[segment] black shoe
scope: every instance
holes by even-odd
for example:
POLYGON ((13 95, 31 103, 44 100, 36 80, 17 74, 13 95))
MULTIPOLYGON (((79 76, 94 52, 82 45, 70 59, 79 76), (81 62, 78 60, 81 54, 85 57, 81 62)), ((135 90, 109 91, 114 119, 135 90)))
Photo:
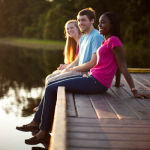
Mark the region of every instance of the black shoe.
POLYGON ((40 147, 32 147, 32 150, 48 150, 48 149, 40 147))
POLYGON ((45 143, 49 144, 50 140, 50 136, 48 133, 48 135, 42 138, 38 139, 37 138, 36 136, 32 137, 33 138, 27 139, 26 138, 25 143, 31 145, 35 145, 41 143, 45 143))
POLYGON ((35 132, 39 132, 40 128, 39 130, 39 126, 30 126, 25 125, 21 126, 17 126, 16 129, 21 131, 28 132, 28 131, 35 132))

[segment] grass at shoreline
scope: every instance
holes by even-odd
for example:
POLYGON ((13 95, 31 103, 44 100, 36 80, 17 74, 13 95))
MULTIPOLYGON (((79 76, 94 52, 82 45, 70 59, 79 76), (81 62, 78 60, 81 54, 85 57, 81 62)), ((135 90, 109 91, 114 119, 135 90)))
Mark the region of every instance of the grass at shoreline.
POLYGON ((23 47, 35 49, 39 49, 54 50, 63 50, 65 45, 65 42, 59 41, 45 40, 33 39, 17 38, 0 38, 0 43, 8 45, 16 46, 21 47, 23 47))

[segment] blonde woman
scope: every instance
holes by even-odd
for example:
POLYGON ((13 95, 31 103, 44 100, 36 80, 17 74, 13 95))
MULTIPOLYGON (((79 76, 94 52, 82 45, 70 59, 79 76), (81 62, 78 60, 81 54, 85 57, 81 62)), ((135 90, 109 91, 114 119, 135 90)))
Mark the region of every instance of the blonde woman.
MULTIPOLYGON (((64 31, 66 39, 66 43, 64 51, 64 60, 65 64, 60 64, 60 65, 56 71, 55 71, 51 74, 46 77, 45 86, 47 86, 49 82, 60 79, 66 77, 65 74, 61 74, 62 70, 65 69, 68 65, 69 64, 73 62, 76 58, 76 57, 78 54, 79 50, 79 46, 80 40, 82 36, 82 32, 81 34, 79 27, 78 26, 78 22, 75 20, 69 20, 65 25, 65 31, 64 31)), ((78 75, 83 73, 80 72, 72 72, 70 75, 70 76, 74 75, 78 75)), ((85 73, 84 71, 83 75, 85 73)))
MULTIPOLYGON (((57 70, 52 73, 54 73, 59 72, 65 68, 66 68, 67 65, 73 62, 78 54, 79 50, 79 45, 82 34, 79 29, 78 24, 76 20, 70 20, 65 24, 65 28, 64 32, 66 40, 66 43, 64 51, 64 63, 66 64, 60 64, 60 65, 57 70)), ((51 75, 50 76, 51 78, 51 75)))
MULTIPOLYGON (((78 26, 78 22, 75 20, 68 20, 70 21, 66 22, 65 27, 63 28, 65 28, 64 32, 66 39, 66 44, 64 50, 64 63, 66 64, 60 64, 60 66, 51 74, 46 77, 45 83, 45 87, 46 87, 48 83, 55 79, 56 81, 59 74, 59 79, 62 78, 67 77, 63 74, 61 74, 61 71, 67 67, 68 65, 69 64, 73 62, 76 58, 79 52, 79 46, 80 40, 83 34, 81 33, 79 28, 78 26)), ((82 72, 71 72, 71 75, 69 76, 74 75, 80 75, 85 73, 86 72, 80 73, 82 72)), ((38 107, 36 107, 32 110, 35 112, 37 111, 38 107)))

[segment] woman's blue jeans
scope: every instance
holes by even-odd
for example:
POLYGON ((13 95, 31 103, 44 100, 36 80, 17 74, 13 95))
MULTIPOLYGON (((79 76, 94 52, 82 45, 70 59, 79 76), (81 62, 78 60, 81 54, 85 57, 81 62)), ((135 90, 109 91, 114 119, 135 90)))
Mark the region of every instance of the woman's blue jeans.
POLYGON ((73 76, 69 77, 54 81, 49 83, 45 90, 45 93, 41 102, 39 106, 38 110, 35 115, 33 120, 38 123, 40 123, 40 130, 46 131, 50 131, 52 127, 54 114, 56 101, 57 92, 58 86, 65 86, 66 93, 67 92, 71 92, 81 94, 98 94, 106 92, 108 88, 106 87, 102 84, 96 79, 92 76, 87 74, 83 74, 85 75, 81 75, 73 76))

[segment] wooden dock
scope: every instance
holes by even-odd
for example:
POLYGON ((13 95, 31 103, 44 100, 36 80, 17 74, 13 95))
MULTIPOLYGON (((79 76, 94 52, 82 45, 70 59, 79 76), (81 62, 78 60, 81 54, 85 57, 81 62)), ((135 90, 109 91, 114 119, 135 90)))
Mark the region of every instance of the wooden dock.
MULTIPOLYGON (((83 94, 79 94, 65 93, 65 87, 59 87, 58 90, 57 102, 55 112, 55 117, 53 127, 53 136, 52 136, 49 150, 136 150, 150 150, 150 99, 140 99, 134 98, 130 88, 125 80, 122 75, 121 81, 125 86, 118 88, 114 86, 114 80, 112 86, 106 93, 102 94, 87 95, 83 94)), ((150 94, 150 73, 142 74, 144 73, 131 73, 136 87, 140 92, 150 94)))

